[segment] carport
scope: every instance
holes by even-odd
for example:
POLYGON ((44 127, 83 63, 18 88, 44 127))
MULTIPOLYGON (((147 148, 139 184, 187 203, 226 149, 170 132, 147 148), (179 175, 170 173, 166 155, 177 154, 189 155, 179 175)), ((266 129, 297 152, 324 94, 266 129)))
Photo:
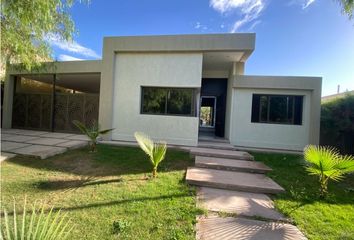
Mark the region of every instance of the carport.
POLYGON ((78 131, 71 121, 78 120, 88 125, 98 121, 99 103, 100 79, 100 61, 84 61, 80 62, 63 62, 55 63, 54 71, 48 71, 48 67, 37 73, 11 72, 9 79, 10 84, 7 84, 7 88, 12 87, 11 91, 5 91, 9 96, 5 95, 4 108, 4 117, 3 126, 19 129, 40 130, 56 132, 65 132, 74 133, 78 131))

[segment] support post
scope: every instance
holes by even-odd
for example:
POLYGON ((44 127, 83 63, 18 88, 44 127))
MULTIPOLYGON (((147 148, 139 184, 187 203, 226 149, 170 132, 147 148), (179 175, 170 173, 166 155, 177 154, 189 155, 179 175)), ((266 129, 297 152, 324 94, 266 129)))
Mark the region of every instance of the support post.
POLYGON ((56 74, 53 74, 52 89, 52 93, 51 110, 51 121, 50 128, 52 132, 54 132, 55 124, 55 109, 56 91, 55 93, 56 85, 56 76, 57 78, 56 74))

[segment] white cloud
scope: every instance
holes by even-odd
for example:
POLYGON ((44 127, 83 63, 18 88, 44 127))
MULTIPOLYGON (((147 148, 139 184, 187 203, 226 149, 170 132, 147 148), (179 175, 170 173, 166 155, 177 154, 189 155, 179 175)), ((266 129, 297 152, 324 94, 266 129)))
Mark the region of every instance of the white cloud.
POLYGON ((58 60, 61 61, 81 61, 85 59, 78 58, 71 56, 63 54, 61 54, 58 56, 58 60))
POLYGON ((200 23, 201 22, 196 22, 196 24, 194 26, 195 29, 206 30, 209 28, 207 26, 200 23))
POLYGON ((290 6, 295 5, 299 5, 303 8, 301 9, 305 9, 307 8, 315 2, 317 0, 294 0, 290 1, 288 5, 290 6))
POLYGON ((261 23, 263 21, 260 20, 255 21, 249 28, 248 31, 253 31, 257 25, 261 23))
POLYGON ((63 50, 74 53, 79 54, 83 56, 97 59, 101 57, 93 50, 89 48, 87 48, 81 45, 75 41, 70 42, 65 40, 60 39, 57 35, 52 34, 48 34, 46 38, 47 41, 50 45, 55 46, 63 50))
POLYGON ((305 9, 311 5, 311 4, 315 2, 315 0, 305 0, 307 1, 302 4, 302 8, 305 9))
POLYGON ((233 25, 231 29, 231 32, 235 32, 239 30, 242 26, 255 20, 258 18, 265 7, 265 0, 210 0, 210 6, 215 10, 221 13, 222 14, 229 13, 238 10, 242 17, 241 19, 236 21, 233 25))

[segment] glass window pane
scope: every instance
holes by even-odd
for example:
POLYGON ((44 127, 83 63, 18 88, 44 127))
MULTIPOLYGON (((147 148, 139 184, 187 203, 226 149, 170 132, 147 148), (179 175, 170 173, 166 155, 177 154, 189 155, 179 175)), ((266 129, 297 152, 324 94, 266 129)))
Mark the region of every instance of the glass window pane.
POLYGON ((167 95, 167 91, 166 89, 158 88, 143 88, 142 105, 142 113, 161 114, 165 114, 166 99, 167 95))
POLYGON ((261 96, 260 99, 260 121, 263 122, 267 122, 268 120, 268 96, 261 96))
POLYGON ((287 120, 287 98, 282 96, 281 97, 275 96, 271 96, 270 98, 269 121, 272 122, 279 123, 288 121, 287 120))
POLYGON ((169 114, 190 115, 192 114, 192 108, 193 90, 191 89, 170 89, 168 93, 167 108, 167 113, 169 114))

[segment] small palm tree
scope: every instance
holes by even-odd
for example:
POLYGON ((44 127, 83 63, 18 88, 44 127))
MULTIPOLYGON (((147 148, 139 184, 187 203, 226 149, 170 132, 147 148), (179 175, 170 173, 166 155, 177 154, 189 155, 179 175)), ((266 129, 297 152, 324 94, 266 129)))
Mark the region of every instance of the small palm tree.
POLYGON ((310 164, 306 168, 310 175, 318 175, 320 184, 320 193, 321 197, 325 197, 327 193, 327 187, 329 179, 336 181, 342 180, 344 178, 344 174, 354 172, 354 156, 343 156, 338 153, 338 151, 333 148, 328 148, 320 146, 309 145, 305 148, 304 153, 305 160, 310 164))
POLYGON ((97 140, 97 139, 99 136, 100 135, 106 134, 114 129, 111 129, 101 130, 99 125, 95 120, 93 123, 90 127, 85 126, 83 123, 77 120, 74 120, 73 123, 76 127, 78 127, 80 131, 89 137, 90 141, 90 151, 92 152, 96 152, 97 140))
POLYGON ((2 221, 0 228, 0 239, 15 240, 58 240, 67 239, 73 227, 70 225, 70 221, 66 219, 66 214, 63 215, 60 211, 54 213, 52 207, 48 214, 45 214, 45 209, 43 204, 39 209, 34 204, 32 207, 32 212, 28 218, 26 215, 27 212, 26 207, 26 199, 23 208, 22 217, 16 214, 16 205, 14 200, 13 209, 13 220, 9 219, 8 213, 4 208, 3 212, 4 218, 2 221))
POLYGON ((157 170, 159 163, 163 160, 164 160, 167 149, 167 145, 166 142, 162 142, 162 141, 154 143, 148 136, 143 133, 137 132, 134 135, 141 149, 148 155, 153 166, 153 170, 152 174, 154 179, 157 175, 157 170))

